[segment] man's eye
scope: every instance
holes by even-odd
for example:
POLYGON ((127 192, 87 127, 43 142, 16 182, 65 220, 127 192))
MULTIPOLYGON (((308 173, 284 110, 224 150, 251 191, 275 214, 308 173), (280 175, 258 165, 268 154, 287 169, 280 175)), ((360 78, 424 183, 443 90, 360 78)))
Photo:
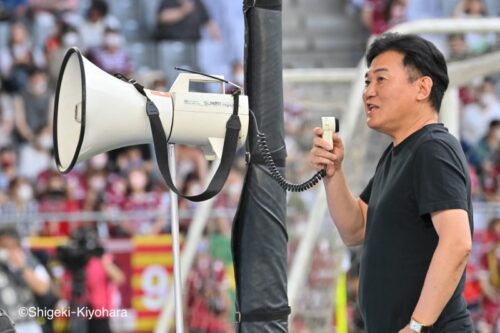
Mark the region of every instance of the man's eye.
POLYGON ((365 81, 365 86, 368 86, 370 83, 370 81, 366 80, 365 81))
POLYGON ((379 77, 378 79, 377 77, 377 82, 379 82, 379 83, 385 80, 385 78, 383 77, 379 77))

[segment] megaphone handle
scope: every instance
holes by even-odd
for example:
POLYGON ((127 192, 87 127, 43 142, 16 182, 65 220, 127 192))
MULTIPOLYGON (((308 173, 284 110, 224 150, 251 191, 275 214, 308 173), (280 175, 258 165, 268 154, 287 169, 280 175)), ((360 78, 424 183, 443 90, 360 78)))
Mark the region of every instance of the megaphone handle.
MULTIPOLYGON (((158 113, 150 113, 149 118, 153 136, 154 147, 159 168, 162 175, 170 189, 180 196, 189 200, 197 202, 207 200, 218 194, 222 188, 229 174, 236 151, 239 133, 241 126, 240 120, 238 115, 232 114, 226 124, 226 132, 223 147, 221 162, 216 172, 206 190, 200 194, 192 196, 187 196, 181 193, 175 186, 172 180, 169 167, 168 155, 164 153, 166 150, 167 139, 158 113)), ((237 108, 238 97, 236 94, 234 102, 237 108)))
POLYGON ((153 138, 154 148, 160 172, 170 189, 179 196, 194 202, 204 201, 213 197, 219 193, 223 186, 229 174, 236 151, 241 124, 238 114, 239 106, 239 99, 240 91, 238 90, 234 93, 233 112, 226 124, 226 132, 223 147, 221 162, 216 172, 207 188, 203 193, 192 196, 187 196, 181 193, 176 187, 172 179, 170 171, 168 154, 164 153, 168 151, 168 141, 159 115, 159 111, 155 104, 146 94, 143 86, 132 79, 128 81, 136 88, 136 90, 140 93, 147 99, 146 106, 146 110, 150 123, 153 138))

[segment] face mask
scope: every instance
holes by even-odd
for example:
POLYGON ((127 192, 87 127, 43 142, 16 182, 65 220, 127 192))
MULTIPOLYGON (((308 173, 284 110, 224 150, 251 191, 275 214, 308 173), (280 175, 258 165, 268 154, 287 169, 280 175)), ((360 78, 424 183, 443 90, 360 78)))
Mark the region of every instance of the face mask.
POLYGON ((94 156, 90 161, 90 165, 93 169, 97 170, 101 170, 105 168, 108 161, 108 156, 105 154, 101 154, 94 156))
POLYGON ((229 185, 227 189, 227 192, 230 197, 237 197, 240 192, 240 186, 237 184, 231 184, 233 185, 229 185))
POLYGON ((104 39, 104 42, 105 46, 109 47, 113 47, 117 48, 121 46, 122 44, 122 38, 120 35, 116 34, 107 34, 104 39))
POLYGON ((130 178, 130 186, 135 190, 144 189, 144 188, 146 185, 147 180, 145 176, 143 175, 135 175, 130 178))
POLYGON ((480 96, 480 100, 481 104, 486 105, 484 106, 489 106, 495 103, 497 99, 496 96, 495 96, 491 94, 483 94, 480 96))
POLYGON ((15 59, 23 58, 25 57, 28 52, 29 54, 29 46, 25 44, 15 44, 17 45, 13 45, 12 50, 15 59))
POLYGON ((36 95, 40 95, 44 94, 47 90, 47 82, 42 82, 44 81, 33 84, 31 84, 30 89, 32 93, 36 95))
POLYGON ((62 38, 62 44, 66 47, 71 47, 79 44, 79 37, 77 33, 71 32, 70 33, 66 33, 62 38))
POLYGON ((49 135, 42 135, 42 136, 38 138, 38 144, 43 148, 47 150, 51 150, 53 147, 52 137, 49 135))
POLYGON ((234 80, 236 84, 241 86, 242 85, 244 84, 244 74, 242 70, 234 75, 234 80))
POLYGON ((90 188, 95 191, 101 192, 100 191, 104 190, 106 183, 105 179, 104 178, 99 176, 100 177, 92 177, 89 181, 90 188))
POLYGON ((19 199, 25 202, 26 202, 32 199, 33 197, 33 192, 32 187, 26 184, 22 184, 17 190, 17 195, 19 199))

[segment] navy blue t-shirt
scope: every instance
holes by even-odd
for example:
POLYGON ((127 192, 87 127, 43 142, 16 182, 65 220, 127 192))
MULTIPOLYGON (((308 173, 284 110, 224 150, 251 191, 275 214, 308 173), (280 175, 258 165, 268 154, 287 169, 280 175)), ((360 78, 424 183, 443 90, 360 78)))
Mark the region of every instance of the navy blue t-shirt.
MULTIPOLYGON (((470 181, 467 161, 459 143, 442 124, 430 124, 415 132, 395 147, 391 144, 382 155, 374 175, 360 197, 368 206, 366 230, 360 270, 360 279, 359 302, 368 333, 396 333, 408 324, 418 301, 431 260, 438 243, 438 236, 432 224, 431 213, 450 209, 462 209, 468 212, 470 226, 472 231, 473 223, 470 181)), ((466 333, 473 332, 471 320, 462 296, 465 280, 464 273, 453 295, 432 329, 433 333, 466 333)))

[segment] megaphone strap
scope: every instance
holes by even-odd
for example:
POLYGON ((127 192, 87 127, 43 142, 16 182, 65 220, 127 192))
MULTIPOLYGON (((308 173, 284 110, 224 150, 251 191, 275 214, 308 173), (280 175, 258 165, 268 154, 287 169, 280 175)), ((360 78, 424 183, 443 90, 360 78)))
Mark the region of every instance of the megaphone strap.
MULTIPOLYGON (((139 93, 143 95, 146 99, 146 112, 149 119, 153 137, 153 143, 159 169, 164 179, 171 190, 179 196, 194 202, 205 201, 217 195, 221 190, 228 176, 235 156, 241 124, 238 114, 239 106, 239 99, 240 91, 233 92, 233 112, 226 124, 226 130, 223 147, 221 162, 216 172, 206 190, 200 194, 191 196, 184 195, 176 187, 171 177, 170 166, 167 151, 168 140, 159 116, 159 110, 152 100, 146 94, 143 86, 137 83, 134 79, 126 80, 133 85, 139 93)), ((123 75, 120 76, 116 75, 118 78, 125 79, 123 75)))

